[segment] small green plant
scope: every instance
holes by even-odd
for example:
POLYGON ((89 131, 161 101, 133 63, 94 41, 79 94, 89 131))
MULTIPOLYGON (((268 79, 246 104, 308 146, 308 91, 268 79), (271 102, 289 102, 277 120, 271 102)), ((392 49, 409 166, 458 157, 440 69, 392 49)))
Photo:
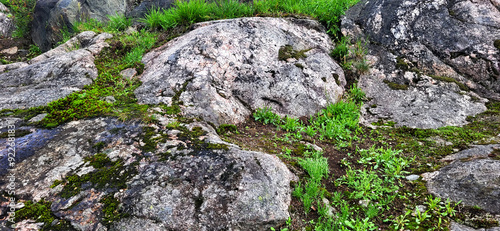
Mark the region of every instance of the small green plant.
POLYGON ((132 23, 131 19, 127 19, 124 15, 122 15, 116 14, 118 15, 108 16, 109 21, 107 23, 106 30, 113 31, 122 31, 126 29, 132 25, 132 23))
POLYGON ((253 114, 254 119, 265 124, 272 124, 276 126, 279 126, 281 123, 281 118, 276 114, 272 112, 270 107, 263 107, 265 108, 260 108, 256 110, 253 114))

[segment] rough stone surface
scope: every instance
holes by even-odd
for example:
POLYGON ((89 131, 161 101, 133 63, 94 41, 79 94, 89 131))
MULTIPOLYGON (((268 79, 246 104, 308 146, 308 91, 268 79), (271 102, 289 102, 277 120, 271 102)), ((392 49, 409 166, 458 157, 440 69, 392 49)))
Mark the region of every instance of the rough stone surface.
POLYGON ((90 18, 102 21, 107 21, 107 15, 125 14, 127 8, 134 0, 87 0, 83 1, 79 0, 39 0, 35 6, 33 24, 31 33, 33 42, 37 45, 44 51, 51 49, 62 37, 62 31, 65 30, 72 31, 74 23, 90 18))
POLYGON ((478 206, 491 213, 500 214, 500 200, 498 200, 500 193, 500 161, 488 157, 489 153, 493 152, 493 145, 488 146, 477 146, 445 158, 445 160, 455 160, 448 165, 435 172, 430 173, 426 173, 422 176, 427 182, 427 187, 429 192, 442 198, 449 198, 454 201, 462 201, 463 204, 471 206, 478 206), (477 155, 481 155, 482 158, 476 159, 472 159, 477 155))
POLYGON ((1 3, 0 4, 0 37, 9 37, 14 29, 15 29, 14 21, 13 21, 12 17, 9 17, 9 11, 7 7, 1 3))
POLYGON ((488 229, 483 228, 479 229, 475 229, 452 221, 450 225, 450 231, 500 231, 500 227, 486 228, 488 229))
POLYGON ((175 1, 173 0, 145 0, 140 2, 140 4, 135 7, 129 12, 126 13, 127 17, 138 18, 142 18, 152 9, 161 9, 165 10, 173 6, 173 5, 175 1))
POLYGON ((111 37, 110 33, 97 35, 93 32, 82 32, 82 33, 56 48, 39 56, 34 58, 27 63, 10 64, 5 67, 0 66, 0 70, 8 71, 0 74, 0 86, 3 90, 0 94, 0 109, 13 109, 26 108, 45 105, 50 102, 64 97, 73 92, 81 90, 86 85, 91 84, 98 74, 94 62, 94 55, 98 54, 101 49, 108 45, 104 40, 111 37))
POLYGON ((494 46, 494 41, 500 38, 500 10, 490 1, 416 1, 381 0, 369 1, 364 0, 348 11, 342 22, 342 32, 352 38, 369 38, 371 43, 368 48, 370 54, 369 59, 372 65, 372 72, 360 77, 360 86, 367 92, 367 96, 374 99, 367 104, 377 106, 373 108, 368 108, 365 114, 369 122, 382 118, 395 121, 399 124, 413 127, 432 128, 449 125, 461 125, 466 123, 465 116, 476 114, 485 110, 481 97, 500 99, 500 50, 494 46), (383 80, 408 86, 408 90, 390 90, 383 80), (449 82, 434 79, 430 76, 450 77, 449 82), (463 84, 462 89, 456 84, 452 80, 463 84), (466 88, 471 89, 474 93, 468 92, 466 88))
MULTIPOLYGON (((0 191, 5 191, 8 184, 8 176, 14 175, 16 179, 16 195, 20 198, 38 201, 42 199, 52 202, 51 210, 57 219, 69 221, 76 230, 103 230, 101 199, 111 194, 120 202, 121 212, 131 215, 110 225, 112 230, 268 230, 284 223, 289 218, 288 209, 291 199, 290 181, 297 179, 277 157, 259 152, 243 151, 239 147, 221 141, 213 128, 202 122, 186 124, 182 131, 162 128, 161 124, 149 127, 162 136, 169 137, 158 143, 156 151, 148 152, 142 151, 145 125, 135 122, 121 122, 116 119, 100 118, 71 122, 51 130, 35 128, 23 124, 23 120, 12 118, 2 118, 0 132, 4 132, 10 124, 16 124, 16 127, 31 130, 31 134, 17 138, 17 152, 15 168, 9 170, 7 175, 7 139, 0 139, 0 163, 3 170, 0 174, 0 191), (63 189, 63 184, 50 188, 55 180, 60 180, 70 175, 92 174, 96 169, 83 160, 99 152, 104 153, 113 161, 121 160, 127 169, 133 169, 133 175, 125 181, 127 186, 119 190, 108 187, 101 189, 92 185, 84 186, 79 194, 66 199, 58 195, 63 189), (206 134, 190 138, 186 137, 197 129, 202 129, 206 134), (221 148, 205 148, 208 143, 222 145, 221 148)), ((21 221, 17 225, 21 228, 35 227, 35 222, 21 221)), ((0 201, 0 212, 4 213, 8 208, 8 204, 0 201)))
POLYGON ((310 115, 318 111, 329 103, 337 103, 343 92, 343 87, 346 83, 341 68, 328 56, 332 46, 330 39, 318 23, 310 20, 304 20, 277 18, 242 18, 197 24, 194 30, 169 42, 144 56, 145 70, 140 78, 143 84, 134 92, 140 103, 172 105, 174 96, 178 95, 183 104, 182 109, 185 116, 195 116, 218 125, 224 123, 232 124, 244 121, 253 109, 269 106, 280 115, 286 114, 297 117, 310 115), (295 51, 304 51, 304 57, 290 58, 283 60, 278 59, 280 49, 284 49, 287 44, 295 51))

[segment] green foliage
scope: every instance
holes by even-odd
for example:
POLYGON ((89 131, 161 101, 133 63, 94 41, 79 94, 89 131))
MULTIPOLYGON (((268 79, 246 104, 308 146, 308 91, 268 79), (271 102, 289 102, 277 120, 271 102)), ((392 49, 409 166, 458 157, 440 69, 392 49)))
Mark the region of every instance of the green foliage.
POLYGON ((357 88, 359 87, 355 84, 354 83, 350 89, 349 88, 348 100, 355 103, 362 103, 366 96, 366 95, 362 90, 361 88, 357 88))
POLYGON ((222 19, 260 15, 274 15, 278 16, 287 14, 308 15, 318 20, 327 26, 329 33, 335 36, 338 35, 340 18, 350 6, 354 5, 359 0, 287 0, 283 1, 277 0, 258 0, 251 3, 240 3, 235 0, 220 0, 213 2, 206 2, 202 0, 187 1, 177 0, 174 7, 167 10, 152 9, 142 21, 151 29, 160 29, 167 30, 178 25, 189 25, 193 23, 210 20, 222 19))
POLYGON ((132 23, 131 19, 127 19, 124 15, 122 15, 116 14, 118 15, 108 16, 109 21, 107 23, 106 30, 113 31, 122 31, 126 29, 132 25, 132 23))
POLYGON ((370 67, 368 61, 365 57, 368 53, 367 48, 366 50, 367 45, 367 41, 363 41, 359 38, 353 45, 348 37, 344 36, 338 42, 335 48, 331 51, 331 56, 341 63, 342 67, 349 70, 354 67, 359 74, 363 74, 368 72, 370 67))
POLYGON ((232 133, 237 134, 238 132, 238 130, 236 126, 231 124, 221 124, 217 129, 217 133, 220 135, 224 135, 228 133, 232 133))
POLYGON ((316 117, 310 123, 317 128, 320 134, 320 138, 334 139, 338 141, 348 141, 353 139, 352 133, 356 133, 359 129, 358 120, 359 122, 359 106, 352 102, 346 102, 340 101, 339 103, 333 104, 328 105, 327 108, 318 113, 316 117))
POLYGON ((253 114, 254 119, 265 124, 272 124, 276 126, 279 126, 281 123, 281 118, 276 114, 272 112, 270 107, 263 107, 265 108, 260 108, 256 110, 253 114))
POLYGON ((15 25, 16 28, 12 35, 12 36, 16 38, 29 37, 30 28, 30 24, 33 18, 33 14, 35 5, 37 0, 0 0, 4 5, 10 9, 10 11, 14 17, 15 25))
POLYGON ((280 127, 286 131, 290 132, 294 132, 298 130, 303 126, 301 122, 298 119, 287 116, 286 116, 284 120, 283 119, 283 123, 280 127))
POLYGON ((24 207, 16 211, 15 221, 17 222, 29 219, 34 220, 37 222, 44 223, 40 230, 42 231, 55 230, 65 230, 69 231, 71 230, 75 230, 70 223, 62 219, 60 220, 52 213, 51 208, 51 202, 43 200, 36 203, 29 201, 24 202, 24 207))
POLYGON ((79 33, 85 31, 93 31, 97 33, 105 32, 104 31, 105 26, 101 21, 94 19, 90 18, 86 18, 88 19, 78 21, 74 23, 73 27, 73 31, 76 33, 79 33))

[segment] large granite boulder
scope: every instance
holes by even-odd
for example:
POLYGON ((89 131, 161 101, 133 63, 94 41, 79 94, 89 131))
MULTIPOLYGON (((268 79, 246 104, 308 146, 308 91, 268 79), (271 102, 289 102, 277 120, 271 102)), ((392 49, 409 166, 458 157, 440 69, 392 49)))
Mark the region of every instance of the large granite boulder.
POLYGON ((342 32, 352 38, 369 38, 369 59, 372 65, 372 72, 360 77, 360 85, 367 93, 367 97, 374 99, 368 104, 373 105, 373 109, 367 109, 367 117, 381 118, 394 120, 400 125, 425 128, 433 128, 449 125, 461 125, 466 123, 465 116, 476 114, 485 110, 481 97, 500 100, 500 14, 498 1, 462 1, 448 0, 425 2, 414 0, 405 1, 391 0, 382 0, 368 1, 364 0, 349 10, 342 21, 342 32), (395 90, 389 90, 388 86, 392 86, 395 90), (393 91, 386 94, 382 91, 393 91))
POLYGON ((195 24, 194 30, 169 42, 145 55, 143 59, 146 68, 140 79, 144 83, 134 92, 140 103, 147 104, 165 104, 169 106, 179 105, 184 116, 199 117, 216 125, 224 123, 232 124, 242 122, 257 108, 269 106, 278 114, 297 117, 312 115, 328 104, 337 102, 342 95, 346 83, 342 69, 329 55, 332 48, 331 40, 318 23, 311 20, 276 18, 240 18, 195 24))
POLYGON ((13 17, 9 17, 9 10, 6 6, 1 3, 0 4, 0 37, 9 37, 14 29, 15 29, 14 22, 12 18, 13 17))
POLYGON ((27 63, 23 62, 4 65, 0 65, 0 86, 3 90, 0 94, 0 109, 19 109, 46 105, 50 102, 65 97, 73 92, 81 90, 86 85, 91 84, 98 74, 94 62, 94 56, 98 54, 103 47, 110 46, 104 41, 113 36, 105 33, 97 35, 95 32, 83 32, 58 47, 30 60, 27 63))
POLYGON ((435 172, 424 174, 424 178, 427 182, 427 187, 428 191, 436 196, 443 198, 449 198, 455 202, 462 201, 463 205, 474 206, 478 206, 488 212, 495 214, 500 214, 500 180, 500 160, 489 157, 500 148, 499 144, 493 145, 475 146, 470 149, 464 150, 455 154, 445 157, 442 161, 451 161, 451 163, 435 172))
MULTIPOLYGON (((39 223, 36 216, 16 221, 17 229, 35 227, 48 229, 64 223, 68 227, 79 230, 267 230, 285 223, 289 216, 288 209, 291 199, 290 181, 297 179, 277 157, 263 153, 242 150, 236 146, 222 141, 214 130, 205 123, 180 124, 175 128, 164 128, 172 119, 157 115, 161 123, 146 125, 136 122, 124 122, 109 118, 98 118, 71 122, 52 130, 29 127, 19 118, 2 118, 0 132, 6 132, 11 123, 17 128, 32 132, 17 139, 15 165, 10 165, 7 155, 10 144, 6 138, 0 138, 0 163, 5 171, 0 172, 0 191, 4 197, 14 187, 16 197, 37 202, 51 203, 50 210, 55 221, 50 224, 39 223), (16 180, 13 186, 9 181, 13 176, 16 180)), ((4 215, 12 205, 19 211, 27 203, 20 200, 13 205, 0 196, 0 212, 4 215)), ((0 227, 6 225, 5 220, 0 222, 0 227)))
POLYGON ((86 20, 90 18, 102 21, 107 21, 107 15, 123 15, 135 0, 38 0, 34 10, 34 15, 31 33, 33 42, 37 45, 44 51, 51 49, 57 42, 61 41, 63 31, 72 32, 73 30, 73 25, 77 22, 86 20))

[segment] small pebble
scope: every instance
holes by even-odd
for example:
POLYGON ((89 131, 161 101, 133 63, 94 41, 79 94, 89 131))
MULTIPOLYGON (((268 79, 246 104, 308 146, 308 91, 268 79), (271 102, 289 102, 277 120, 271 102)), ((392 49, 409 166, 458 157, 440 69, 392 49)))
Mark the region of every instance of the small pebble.
POLYGON ((418 175, 413 175, 415 174, 407 176, 406 175, 406 179, 410 181, 414 181, 419 179, 421 177, 418 175))

